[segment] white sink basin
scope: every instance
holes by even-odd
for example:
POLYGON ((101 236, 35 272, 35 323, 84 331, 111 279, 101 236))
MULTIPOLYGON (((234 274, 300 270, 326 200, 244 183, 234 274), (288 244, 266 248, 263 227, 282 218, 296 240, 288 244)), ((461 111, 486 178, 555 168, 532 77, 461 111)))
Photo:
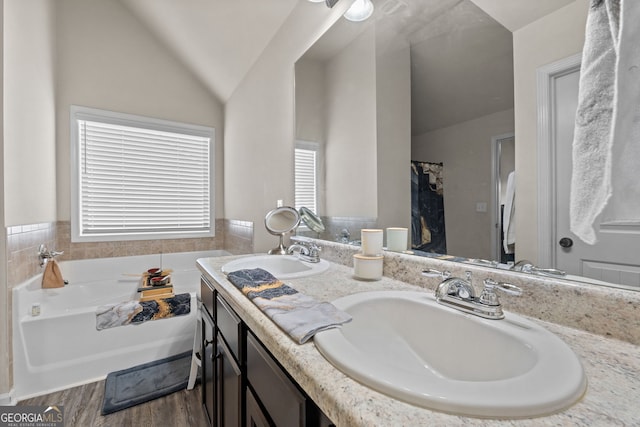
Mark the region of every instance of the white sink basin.
POLYGON ((504 320, 488 320, 437 304, 432 295, 424 292, 396 291, 357 293, 334 301, 334 305, 352 315, 353 320, 340 328, 320 332, 314 337, 315 344, 324 357, 347 375, 370 387, 395 398, 423 407, 461 415, 498 418, 513 418, 539 416, 557 412, 575 403, 585 392, 587 382, 581 363, 571 349, 560 339, 537 324, 508 312, 504 320))
POLYGON ((225 274, 242 269, 246 269, 261 268, 271 273, 272 275, 281 280, 306 277, 322 273, 328 269, 330 264, 325 260, 321 260, 317 263, 304 262, 294 255, 256 255, 242 258, 232 261, 222 266, 222 270, 225 274))

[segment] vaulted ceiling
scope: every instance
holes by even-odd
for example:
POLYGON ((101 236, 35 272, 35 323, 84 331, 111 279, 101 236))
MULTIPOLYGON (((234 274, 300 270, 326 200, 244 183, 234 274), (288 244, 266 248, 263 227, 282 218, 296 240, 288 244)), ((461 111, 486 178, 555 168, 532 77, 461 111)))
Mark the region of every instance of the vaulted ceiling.
POLYGON ((220 101, 226 102, 282 24, 299 0, 119 0, 145 25, 191 70, 220 101))
MULTIPOLYGON (((189 68, 222 103, 226 102, 299 1, 305 0, 119 0, 189 68)), ((510 31, 514 31, 529 23, 576 0, 471 0, 490 14, 510 31)), ((416 0, 373 0, 380 5, 390 2, 408 4, 416 0)))

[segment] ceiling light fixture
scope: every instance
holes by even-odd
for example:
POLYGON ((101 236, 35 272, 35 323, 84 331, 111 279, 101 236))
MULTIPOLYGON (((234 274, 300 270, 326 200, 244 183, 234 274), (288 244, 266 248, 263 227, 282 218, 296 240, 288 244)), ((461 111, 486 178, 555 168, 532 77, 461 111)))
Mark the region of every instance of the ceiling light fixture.
POLYGON ((337 0, 307 0, 314 3, 319 3, 323 2, 325 3, 327 7, 331 8, 339 1, 337 0))
POLYGON ((347 20, 355 22, 359 22, 363 21, 367 19, 372 15, 374 10, 374 6, 371 0, 355 0, 354 2, 344 15, 343 15, 347 20))

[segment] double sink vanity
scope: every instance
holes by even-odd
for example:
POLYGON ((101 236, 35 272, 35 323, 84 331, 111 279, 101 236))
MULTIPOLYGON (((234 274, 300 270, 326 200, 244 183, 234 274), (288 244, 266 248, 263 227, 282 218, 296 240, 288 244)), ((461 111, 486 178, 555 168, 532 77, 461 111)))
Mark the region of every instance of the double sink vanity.
MULTIPOLYGON (((512 313, 511 298, 504 298, 505 319, 489 320, 436 302, 433 290, 444 280, 416 276, 412 284, 385 276, 379 281, 355 280, 352 267, 336 262, 347 258, 338 244, 320 263, 300 262, 295 256, 267 255, 209 258, 197 261, 210 296, 202 295, 203 303, 215 297, 219 316, 203 345, 218 336, 225 351, 216 351, 232 360, 217 389, 221 396, 226 388, 231 392, 218 398, 220 409, 207 409, 220 425, 244 425, 371 426, 469 425, 478 426, 507 425, 632 425, 640 422, 640 409, 636 409, 640 393, 640 365, 638 345, 512 313), (329 301, 352 316, 353 320, 339 328, 320 332, 313 340, 299 346, 226 279, 225 272, 261 266, 297 290, 320 301, 329 301), (230 385, 224 386, 224 378, 233 378, 230 385), (225 409, 231 399, 233 409, 225 409)), ((399 253, 385 256, 385 273, 443 267, 432 260, 421 260, 417 266, 399 253)), ((538 300, 523 301, 536 293, 525 287, 518 304, 541 304, 538 300)), ((216 364, 224 371, 224 361, 216 364)), ((204 386, 205 408, 208 396, 204 386)))

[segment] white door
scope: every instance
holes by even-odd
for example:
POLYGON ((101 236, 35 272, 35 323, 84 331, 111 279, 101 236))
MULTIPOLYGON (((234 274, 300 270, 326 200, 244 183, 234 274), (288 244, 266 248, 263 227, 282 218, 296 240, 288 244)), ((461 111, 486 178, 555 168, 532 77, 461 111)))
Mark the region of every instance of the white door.
POLYGON ((573 129, 578 97, 579 69, 554 78, 553 120, 555 155, 555 184, 556 204, 555 261, 556 268, 571 274, 604 281, 624 286, 640 288, 640 235, 633 225, 615 226, 598 221, 602 218, 597 219, 595 226, 598 242, 594 245, 587 245, 569 231, 569 196, 571 176, 573 129))

